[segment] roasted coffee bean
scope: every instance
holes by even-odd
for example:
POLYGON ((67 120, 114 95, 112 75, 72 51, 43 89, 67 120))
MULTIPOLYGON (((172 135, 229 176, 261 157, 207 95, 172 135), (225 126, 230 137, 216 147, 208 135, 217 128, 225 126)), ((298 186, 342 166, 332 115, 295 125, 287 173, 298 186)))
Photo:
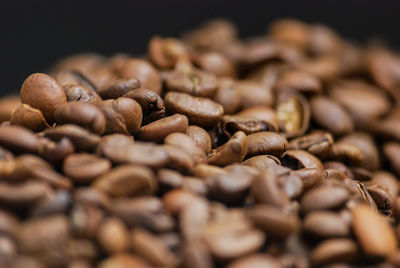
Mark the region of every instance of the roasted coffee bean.
POLYGON ((326 211, 317 211, 307 214, 304 220, 304 231, 311 234, 321 238, 336 237, 340 237, 349 236, 350 232, 350 227, 346 221, 337 213, 326 211))
POLYGON ((140 87, 140 83, 138 79, 134 78, 130 78, 132 79, 122 79, 114 81, 109 85, 107 85, 104 87, 97 90, 98 94, 104 99, 114 99, 122 96, 126 93, 132 90, 136 89, 140 87))
POLYGON ((221 166, 225 166, 237 162, 241 162, 245 157, 248 150, 248 137, 242 132, 238 130, 230 139, 230 140, 223 145, 213 150, 208 157, 208 164, 221 166))
POLYGON ((96 179, 93 184, 93 187, 97 188, 103 191, 112 196, 120 197, 129 196, 149 195, 154 194, 157 190, 157 182, 152 171, 146 167, 140 166, 128 165, 120 166, 104 174, 96 179))
POLYGON ((286 237, 292 233, 297 231, 300 226, 300 221, 297 216, 286 213, 279 208, 274 206, 268 205, 258 205, 248 210, 249 217, 256 226, 265 232, 266 232, 267 236, 278 237, 286 237))
POLYGON ((173 38, 162 38, 158 36, 154 36, 149 43, 148 53, 151 60, 157 67, 165 69, 174 67, 178 60, 184 59, 188 57, 188 53, 186 48, 184 44, 180 40, 173 38))
POLYGON ((97 237, 100 244, 105 251, 111 254, 126 251, 129 247, 129 232, 127 228, 124 224, 120 219, 115 217, 113 217, 103 220, 98 230, 97 237))
POLYGON ((39 147, 39 140, 37 136, 32 132, 24 127, 16 126, 0 126, 0 145, 12 151, 19 152, 23 152, 34 153, 38 151, 39 147))
POLYGON ((55 194, 48 197, 37 203, 33 209, 32 208, 31 214, 34 216, 45 216, 49 215, 62 213, 66 213, 70 206, 72 202, 72 198, 70 193, 65 190, 60 190, 55 193, 55 194))
POLYGON ((194 177, 186 176, 183 178, 182 185, 182 189, 193 192, 194 193, 201 196, 206 196, 208 192, 208 189, 206 184, 204 180, 194 177))
POLYGON ((287 150, 288 144, 287 140, 282 136, 276 133, 272 132, 259 132, 252 134, 247 137, 247 156, 249 157, 262 154, 269 154, 279 156, 287 150))
POLYGON ((328 157, 333 160, 338 161, 351 166, 359 166, 362 164, 363 160, 363 155, 360 149, 355 145, 351 143, 343 141, 339 141, 334 144, 331 151, 329 156, 328 157))
POLYGON ((168 156, 169 162, 167 165, 168 168, 172 168, 179 171, 185 172, 189 172, 193 169, 194 165, 194 162, 191 156, 186 151, 181 148, 177 146, 171 145, 163 145, 162 148, 166 151, 168 156))
POLYGON ((211 150, 212 145, 211 144, 211 139, 209 134, 203 128, 193 125, 189 125, 186 130, 185 134, 192 138, 195 143, 200 147, 201 147, 206 154, 208 154, 211 150))
POLYGON ((123 95, 123 97, 130 98, 138 102, 142 109, 143 115, 143 119, 144 123, 149 123, 155 120, 157 120, 163 117, 165 113, 164 101, 159 95, 148 89, 141 88, 130 91, 123 95))
POLYGON ((207 162, 205 154, 202 149, 198 146, 196 144, 191 137, 188 136, 182 133, 172 133, 165 138, 164 141, 165 144, 172 145, 176 146, 182 149, 190 155, 195 165, 198 164, 203 164, 207 162))
POLYGON ((359 250, 357 245, 354 241, 350 239, 341 238, 332 239, 326 240, 318 245, 316 248, 314 248, 311 254, 311 262, 316 266, 337 262, 345 262, 345 263, 353 261, 357 256, 359 254, 359 250))
POLYGON ((335 135, 340 135, 347 134, 352 131, 353 131, 354 127, 353 122, 351 118, 342 107, 332 100, 326 97, 320 96, 316 96, 311 99, 310 104, 311 109, 312 117, 317 124, 321 127, 328 130, 330 132, 335 135))
POLYGON ((276 82, 275 86, 276 90, 294 90, 305 93, 317 93, 321 92, 322 88, 321 81, 314 76, 306 72, 295 70, 291 70, 293 71, 288 71, 283 73, 276 82))
POLYGON ((194 97, 189 95, 185 93, 169 92, 165 98, 165 105, 168 113, 179 113, 184 115, 188 117, 190 124, 198 125, 204 127, 210 127, 216 124, 220 119, 223 113, 223 107, 207 98, 198 97, 194 97))
POLYGON ((15 109, 11 115, 10 122, 11 124, 15 125, 19 125, 29 129, 33 131, 40 131, 47 127, 50 127, 43 115, 41 111, 38 109, 33 108, 26 104, 23 104, 16 109, 15 109))
POLYGON ((389 192, 385 190, 379 186, 375 185, 371 185, 366 188, 368 192, 371 196, 380 212, 385 215, 390 215, 392 207, 393 199, 389 192))
POLYGON ((254 254, 249 256, 241 258, 231 263, 226 267, 231 268, 245 268, 268 267, 275 268, 282 267, 281 263, 276 259, 274 257, 262 254, 254 254))
POLYGON ((102 100, 98 93, 90 87, 87 87, 79 85, 72 84, 68 84, 63 86, 64 91, 66 95, 68 101, 75 101, 86 102, 96 104, 101 102, 102 100))
POLYGON ((261 171, 262 170, 271 166, 280 165, 280 161, 277 157, 270 155, 259 155, 249 158, 241 163, 244 165, 250 166, 255 168, 261 171))
POLYGON ((224 114, 232 114, 238 110, 240 105, 241 99, 239 92, 233 88, 234 82, 234 80, 229 78, 220 78, 218 81, 218 87, 213 98, 214 101, 218 103, 222 106, 224 110, 224 114))
POLYGON ((234 115, 226 115, 222 117, 221 124, 222 129, 225 135, 229 137, 233 135, 236 131, 242 131, 247 135, 259 132, 266 131, 270 131, 272 132, 277 131, 278 127, 277 121, 274 114, 272 118, 268 118, 268 115, 262 114, 259 116, 263 118, 258 118, 258 115, 254 115, 246 112, 250 109, 247 109, 242 112, 234 115))
POLYGON ((318 185, 324 181, 325 177, 325 175, 323 171, 319 169, 311 168, 304 168, 296 170, 292 172, 301 179, 303 183, 303 191, 306 191, 318 185))
POLYGON ((254 106, 271 106, 273 103, 273 99, 272 90, 269 88, 265 88, 263 85, 253 81, 245 81, 245 80, 234 83, 233 88, 239 93, 240 99, 240 108, 248 108, 254 106))
POLYGON ((195 166, 193 170, 192 171, 194 175, 195 176, 201 178, 205 178, 218 174, 222 174, 227 172, 226 170, 220 167, 214 166, 212 165, 200 164, 196 166, 195 166))
POLYGON ((9 121, 13 112, 18 108, 21 104, 20 98, 17 96, 5 96, 0 99, 0 122, 2 122, 9 121))
POLYGON ((180 188, 182 185, 183 180, 183 176, 178 172, 174 170, 166 169, 160 169, 157 174, 158 181, 159 185, 159 192, 164 193, 171 190, 176 188, 180 188))
POLYGON ((389 223, 380 215, 376 212, 372 210, 368 207, 364 205, 359 205, 352 209, 353 222, 353 226, 356 236, 360 243, 362 248, 367 255, 384 257, 394 254, 397 249, 397 241, 389 223))
POLYGON ((178 114, 174 114, 174 115, 160 119, 151 123, 140 128, 138 134, 139 139, 149 141, 160 143, 164 140, 164 138, 170 134, 175 132, 179 132, 184 133, 188 126, 188 120, 186 116, 178 114))
POLYGON ((179 221, 182 237, 187 241, 193 241, 198 240, 207 224, 210 217, 210 209, 207 201, 203 199, 198 198, 193 200, 185 206, 182 209, 179 215, 179 221))
POLYGON ((322 170, 323 166, 320 160, 311 154, 305 151, 301 150, 287 150, 283 155, 283 157, 281 161, 283 165, 290 167, 293 169, 309 168, 313 168, 322 170))
POLYGON ((348 190, 342 187, 334 186, 326 186, 322 185, 309 191, 302 197, 301 204, 301 210, 306 213, 317 210, 333 209, 338 208, 344 204, 350 197, 350 194, 348 190))
POLYGON ((328 156, 333 145, 333 139, 332 135, 328 132, 320 131, 316 131, 314 132, 291 140, 289 143, 288 149, 293 150, 304 150, 322 159, 324 159, 328 156))
POLYGON ((68 102, 58 106, 54 113, 55 120, 59 123, 65 124, 70 123, 76 124, 88 129, 93 133, 101 135, 105 131, 106 123, 106 119, 101 110, 93 104, 81 102, 77 101, 78 102, 68 102))
POLYGON ((400 148, 400 144, 392 142, 388 142, 390 143, 386 143, 383 148, 383 152, 387 159, 388 159, 391 166, 398 176, 399 174, 400 176, 400 160, 399 156, 400 148))
POLYGON ((40 110, 48 121, 51 122, 54 120, 54 113, 57 107, 62 104, 67 102, 67 99, 63 89, 62 88, 55 79, 45 74, 40 73, 36 73, 29 76, 24 82, 21 88, 20 97, 21 95, 21 101, 23 104, 27 104, 34 108, 36 108, 40 110))
POLYGON ((104 260, 99 264, 99 268, 111 268, 116 267, 127 268, 131 267, 144 268, 150 268, 151 266, 150 264, 141 257, 134 255, 123 253, 119 253, 121 254, 115 254, 104 260))
POLYGON ((133 58, 126 61, 121 67, 118 71, 119 75, 120 76, 125 79, 129 79, 134 78, 139 79, 141 87, 149 89, 153 91, 158 94, 160 94, 162 88, 161 79, 157 71, 147 60, 133 58))
POLYGON ((166 76, 165 81, 166 86, 169 91, 174 91, 186 93, 194 96, 205 97, 212 97, 217 89, 217 82, 216 78, 213 74, 204 72, 193 68, 189 68, 189 70, 175 70, 168 72, 166 76))
POLYGON ((80 153, 82 154, 72 154, 65 158, 63 165, 63 169, 64 173, 76 182, 81 183, 85 183, 90 182, 109 171, 111 167, 111 162, 107 159, 101 158, 95 155, 80 153))
POLYGON ((85 129, 75 125, 69 124, 59 126, 51 129, 47 129, 44 133, 45 136, 58 141, 65 137, 69 139, 74 145, 78 150, 92 150, 99 144, 101 139, 100 136, 91 133, 85 129))
POLYGON ((196 240, 197 241, 190 242, 183 250, 183 252, 182 267, 187 268, 210 268, 214 267, 212 257, 208 249, 205 244, 200 241, 196 240))

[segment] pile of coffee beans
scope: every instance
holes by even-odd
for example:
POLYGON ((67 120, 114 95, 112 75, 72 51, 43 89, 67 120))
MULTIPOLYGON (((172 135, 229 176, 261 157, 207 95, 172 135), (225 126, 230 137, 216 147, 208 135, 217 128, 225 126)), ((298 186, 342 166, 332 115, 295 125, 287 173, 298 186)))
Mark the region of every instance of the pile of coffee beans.
POLYGON ((0 103, 0 267, 23 268, 129 268, 168 267, 197 268, 248 268, 271 267, 295 268, 318 267, 400 267, 400 209, 399 182, 396 176, 400 176, 400 56, 378 42, 357 46, 343 39, 330 29, 320 24, 309 25, 296 20, 284 19, 272 24, 266 35, 241 41, 233 24, 223 20, 211 21, 179 38, 152 37, 146 55, 141 57, 119 54, 108 57, 95 54, 80 54, 61 60, 46 73, 33 73, 22 83, 19 97, 4 97, 0 103))

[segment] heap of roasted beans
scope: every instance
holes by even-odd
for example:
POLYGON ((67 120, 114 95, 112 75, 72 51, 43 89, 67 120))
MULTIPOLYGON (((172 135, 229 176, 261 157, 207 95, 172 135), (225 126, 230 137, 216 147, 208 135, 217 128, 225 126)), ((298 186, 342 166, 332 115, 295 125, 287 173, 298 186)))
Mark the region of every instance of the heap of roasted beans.
POLYGON ((344 40, 329 28, 318 24, 308 25, 298 21, 285 19, 272 24, 265 36, 240 40, 235 27, 227 21, 218 20, 207 23, 179 38, 152 37, 146 55, 140 58, 121 53, 108 57, 95 54, 74 55, 58 62, 46 73, 33 73, 22 83, 19 97, 4 97, 0 103, 0 266, 15 268, 129 268, 168 267, 201 268, 225 267, 230 268, 282 267, 287 268, 324 267, 400 267, 400 202, 399 189, 400 163, 400 56, 380 44, 373 43, 361 47, 344 40))

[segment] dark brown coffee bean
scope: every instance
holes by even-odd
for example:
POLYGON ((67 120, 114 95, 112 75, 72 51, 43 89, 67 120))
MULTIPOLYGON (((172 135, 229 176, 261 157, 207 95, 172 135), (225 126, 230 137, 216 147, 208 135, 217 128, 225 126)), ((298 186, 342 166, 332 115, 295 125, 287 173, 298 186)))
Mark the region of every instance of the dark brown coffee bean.
POLYGON ((127 166, 119 166, 101 176, 94 181, 93 187, 100 189, 112 196, 121 197, 128 196, 149 195, 154 194, 157 190, 157 182, 152 171, 146 167, 140 166, 127 166))
POLYGON ((40 141, 39 151, 39 155, 46 159, 47 160, 54 163, 58 163, 65 159, 68 155, 72 154, 75 150, 74 146, 70 140, 65 137, 63 138, 57 142, 51 141, 52 140, 46 138, 42 138, 40 141))
POLYGON ((311 253, 311 262, 316 266, 337 262, 350 262, 354 260, 359 255, 359 250, 357 245, 354 241, 350 239, 341 238, 332 239, 326 240, 318 245, 311 253))
POLYGON ((304 168, 296 170, 292 172, 301 179, 303 183, 303 190, 304 192, 318 185, 324 181, 325 177, 324 173, 322 170, 313 168, 304 168))
POLYGON ((303 228, 306 232, 321 238, 336 237, 340 237, 349 236, 350 232, 350 227, 348 224, 339 214, 327 211, 315 211, 307 214, 304 220, 304 224, 303 228))
POLYGON ((112 103, 113 103, 112 99, 107 101, 103 101, 103 102, 99 104, 99 107, 103 113, 106 119, 106 128, 105 133, 108 134, 119 133, 127 135, 129 135, 129 133, 124 117, 120 114, 114 109, 112 103))
POLYGON ((34 108, 40 109, 46 119, 50 122, 52 122, 54 118, 54 112, 58 106, 62 104, 67 102, 66 96, 62 88, 55 79, 45 74, 40 73, 36 73, 31 75, 25 80, 23 85, 22 85, 20 94, 22 103, 27 104, 34 108))
POLYGON ((106 119, 101 110, 93 104, 82 102, 76 101, 78 102, 68 102, 58 106, 54 113, 55 120, 60 123, 73 123, 81 126, 88 129, 92 132, 101 135, 105 131, 106 123, 106 119))
POLYGON ((305 151, 301 150, 288 150, 283 154, 283 158, 281 160, 282 164, 291 168, 294 169, 311 168, 323 170, 323 166, 320 160, 313 155, 305 151))
POLYGON ((137 226, 145 228, 157 233, 171 231, 174 227, 174 222, 170 215, 165 212, 163 208, 163 204, 159 198, 151 196, 146 196, 142 197, 138 197, 131 199, 114 199, 111 203, 110 208, 111 212, 117 216, 122 219, 130 226, 137 226))
POLYGON ((315 131, 311 133, 294 139, 289 142, 289 150, 304 150, 322 159, 326 158, 330 152, 332 148, 333 142, 333 138, 331 134, 327 132, 323 131, 315 131))
POLYGON ((121 254, 115 254, 104 260, 99 264, 99 268, 111 268, 115 267, 126 268, 132 267, 143 268, 149 268, 152 266, 140 256, 124 253, 121 254))
POLYGON ((399 190, 399 186, 397 180, 395 176, 388 172, 383 171, 379 171, 375 173, 374 173, 371 180, 371 184, 374 184, 389 192, 390 195, 394 198, 398 197, 399 190))
POLYGON ((269 154, 279 156, 287 150, 288 144, 287 140, 282 136, 276 133, 263 131, 264 132, 258 132, 247 136, 247 156, 249 157, 262 154, 269 154))
POLYGON ((0 126, 0 145, 12 151, 19 152, 27 152, 34 153, 38 151, 39 147, 39 139, 34 133, 27 129, 19 126, 0 126))
POLYGON ((126 61, 123 65, 118 71, 120 76, 125 79, 135 78, 139 80, 142 87, 147 88, 153 91, 158 94, 162 93, 161 92, 162 86, 160 77, 156 69, 147 61, 142 59, 133 58, 126 61))
POLYGON ((64 173, 76 182, 85 183, 90 182, 109 171, 111 167, 111 162, 107 159, 101 158, 95 155, 87 154, 72 154, 65 158, 63 165, 63 169, 64 173))
POLYGON ((356 236, 360 243, 362 248, 367 255, 384 257, 394 254, 398 247, 396 238, 389 224, 384 217, 372 210, 366 205, 359 205, 352 209, 353 222, 353 226, 356 236))
POLYGON ((29 129, 33 131, 38 131, 42 130, 47 127, 50 127, 43 115, 41 111, 38 109, 33 108, 26 104, 23 104, 16 109, 15 109, 11 115, 10 122, 11 124, 18 125, 22 126, 29 129))
POLYGON ((67 219, 63 216, 57 215, 59 216, 54 216, 42 218, 32 219, 25 222, 19 228, 17 236, 17 242, 21 253, 32 256, 44 262, 47 267, 56 267, 62 264, 66 264, 68 256, 65 253, 68 241, 69 233, 69 224, 67 219))
POLYGON ((194 68, 190 68, 187 70, 174 70, 167 73, 165 80, 166 86, 169 91, 174 91, 186 93, 194 96, 205 97, 212 97, 217 89, 217 82, 216 78, 213 74, 204 72, 200 70, 194 68))
POLYGON ((100 142, 101 138, 97 135, 91 133, 85 129, 75 125, 68 124, 60 126, 51 129, 47 129, 44 133, 45 136, 58 141, 65 137, 69 139, 74 145, 78 150, 93 150, 100 142))
POLYGON ((221 166, 225 166, 237 162, 241 162, 245 157, 248 150, 248 139, 244 132, 238 131, 223 145, 213 150, 209 156, 208 154, 208 164, 221 166))
POLYGON ((371 196, 380 212, 385 215, 389 215, 391 212, 392 206, 393 200, 394 202, 394 197, 390 195, 390 193, 379 186, 377 185, 370 185, 372 186, 367 186, 366 188, 368 192, 371 196))
POLYGON ((351 143, 343 141, 339 141, 334 144, 330 153, 329 158, 333 160, 338 161, 351 166, 359 166, 362 164, 363 160, 363 155, 360 149, 356 146, 351 143))
POLYGON ((149 141, 160 143, 164 140, 164 138, 170 134, 175 132, 179 132, 184 133, 188 126, 188 119, 186 116, 179 114, 174 114, 174 115, 160 119, 151 123, 140 128, 138 135, 139 139, 149 141))
POLYGON ((115 99, 122 96, 128 92, 132 90, 136 89, 140 87, 140 83, 138 79, 134 78, 129 78, 131 79, 119 79, 115 81, 112 81, 111 84, 99 89, 97 91, 102 98, 105 99, 115 99))
POLYGON ((120 219, 115 217, 113 217, 103 220, 98 230, 97 235, 98 242, 105 251, 110 254, 126 251, 129 247, 129 232, 127 228, 124 224, 120 219))
POLYGON ((81 85, 69 84, 63 86, 64 91, 66 95, 68 101, 75 101, 86 102, 96 104, 101 102, 102 100, 98 93, 90 87, 86 87, 81 85))
POLYGON ((185 46, 180 40, 173 38, 164 38, 156 36, 150 40, 148 49, 148 53, 151 61, 158 67, 164 69, 168 69, 174 67, 178 60, 186 59, 189 55, 185 46))
POLYGON ((160 238, 143 229, 135 228, 132 232, 130 239, 131 239, 133 253, 134 252, 140 256, 141 256, 149 262, 157 266, 175 266, 178 262, 177 258, 166 246, 160 238))
POLYGON ((223 113, 223 107, 209 99, 198 97, 194 97, 184 93, 170 92, 165 96, 165 102, 166 108, 169 113, 179 113, 187 116, 190 124, 198 125, 204 127, 210 127, 216 124, 220 119, 223 113))
POLYGON ((0 122, 2 122, 10 120, 11 116, 11 115, 21 104, 20 98, 17 96, 5 96, 0 99, 0 122))
POLYGON ((248 210, 249 217, 256 227, 260 229, 265 232, 268 236, 277 237, 286 237, 295 232, 299 229, 300 225, 300 221, 297 216, 285 213, 281 208, 276 207, 268 205, 258 205, 248 210))
POLYGON ((66 213, 68 209, 72 202, 72 198, 70 193, 64 190, 60 190, 55 193, 55 194, 48 197, 42 200, 35 205, 31 212, 31 215, 36 216, 40 216, 40 217, 58 214, 66 213))
POLYGON ((303 213, 307 213, 313 211, 320 210, 333 209, 337 208, 341 206, 350 198, 350 194, 348 190, 343 187, 333 186, 318 186, 320 187, 314 188, 309 191, 302 197, 301 202, 301 209, 303 213))
POLYGON ((263 171, 254 179, 251 190, 254 197, 257 201, 261 203, 268 204, 276 206, 281 207, 287 206, 289 203, 289 199, 285 192, 279 187, 276 173, 273 167, 272 167, 263 171))
POLYGON ((164 117, 165 112, 164 101, 159 95, 152 91, 144 88, 141 88, 130 91, 123 95, 123 97, 130 98, 138 102, 142 109, 143 115, 143 119, 144 123, 149 123, 164 117))
POLYGON ((301 94, 290 91, 283 91, 279 93, 277 98, 276 105, 277 116, 280 124, 280 129, 284 132, 287 137, 295 137, 304 134, 308 127, 310 118, 310 107, 306 99, 301 94))
POLYGON ((119 164, 124 164, 143 165, 151 167, 162 167, 168 164, 168 160, 169 161, 167 152, 160 146, 155 145, 150 143, 141 143, 137 142, 133 143, 127 136, 121 135, 112 135, 103 139, 98 148, 98 153, 103 156, 110 159, 113 162, 119 164), (124 141, 121 137, 126 137, 127 140, 124 141))
POLYGON ((269 131, 273 132, 277 130, 277 125, 274 121, 274 119, 269 120, 261 119, 254 118, 249 115, 242 115, 240 113, 235 115, 226 115, 222 117, 221 124, 222 129, 227 136, 229 137, 238 131, 243 131, 247 135, 253 134, 258 132, 269 131))
POLYGON ((214 101, 218 103, 222 106, 224 110, 224 114, 232 114, 237 111, 240 105, 241 99, 239 92, 233 88, 234 82, 234 80, 229 78, 222 78, 218 80, 218 87, 213 98, 214 101))
POLYGON ((328 130, 330 132, 335 135, 340 135, 347 134, 352 131, 353 131, 354 127, 353 122, 350 116, 346 112, 343 108, 334 101, 326 97, 320 96, 316 96, 311 99, 310 104, 311 109, 312 117, 317 124, 321 127, 328 130))
POLYGON ((168 145, 173 145, 178 147, 182 149, 188 153, 192 158, 193 161, 195 165, 199 164, 203 164, 207 162, 205 154, 202 149, 198 146, 196 144, 191 137, 188 136, 182 133, 173 133, 169 135, 164 139, 164 143, 168 145))

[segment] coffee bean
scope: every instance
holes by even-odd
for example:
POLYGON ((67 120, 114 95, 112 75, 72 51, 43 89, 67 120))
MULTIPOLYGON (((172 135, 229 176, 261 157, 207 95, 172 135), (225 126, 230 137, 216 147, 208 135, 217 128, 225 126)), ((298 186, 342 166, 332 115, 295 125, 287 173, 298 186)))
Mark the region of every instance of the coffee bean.
POLYGON ((127 250, 129 246, 129 232, 127 228, 124 224, 120 219, 115 217, 110 217, 112 218, 105 219, 101 224, 98 230, 98 235, 97 233, 98 240, 103 249, 110 254, 122 252, 127 250))
POLYGON ((318 169, 322 170, 323 166, 320 160, 314 156, 307 152, 302 150, 287 150, 283 155, 283 157, 281 161, 283 165, 290 167, 293 169, 310 168, 318 169))
POLYGON ((248 150, 248 138, 243 132, 239 131, 234 134, 230 139, 230 140, 223 145, 213 150, 208 157, 208 164, 214 165, 225 166, 237 162, 241 162, 245 157, 248 150))
POLYGON ((62 104, 67 102, 66 96, 62 87, 58 84, 56 80, 49 76, 45 74, 40 73, 36 73, 29 76, 24 82, 21 88, 20 94, 22 103, 27 104, 34 108, 40 109, 46 119, 51 123, 54 119, 54 113, 57 107, 62 104))
POLYGON ((126 61, 121 68, 117 71, 122 78, 127 79, 135 78, 139 80, 142 87, 149 89, 153 91, 158 94, 162 93, 161 92, 161 80, 159 75, 157 71, 147 60, 133 58, 126 61))
POLYGON ((142 258, 138 256, 125 253, 121 253, 119 254, 115 254, 104 260, 99 264, 99 268, 109 268, 116 267, 127 268, 131 267, 144 268, 150 268, 151 266, 149 263, 142 258))
POLYGON ((280 160, 274 156, 270 155, 259 155, 249 158, 241 164, 253 167, 254 167, 261 171, 262 170, 271 166, 279 165, 280 164, 280 160))
POLYGON ((149 43, 148 53, 151 60, 157 67, 165 69, 172 68, 176 64, 178 60, 186 59, 188 56, 187 48, 185 46, 180 40, 173 38, 162 38, 158 36, 154 36, 149 43))
POLYGON ((185 93, 169 92, 165 98, 165 102, 166 108, 169 113, 179 113, 184 115, 188 117, 190 124, 198 125, 204 127, 210 127, 216 124, 220 119, 223 113, 223 107, 220 105, 208 99, 200 97, 193 97, 185 93))
POLYGON ((15 125, 19 125, 24 127, 33 131, 38 131, 42 130, 47 127, 50 127, 40 110, 33 108, 26 104, 22 104, 22 105, 15 109, 11 115, 10 122, 11 124, 15 125))
POLYGON ((317 266, 337 262, 349 262, 355 259, 359 253, 359 251, 356 243, 350 239, 339 238, 333 239, 326 240, 318 245, 311 253, 311 262, 317 266))
POLYGON ((328 132, 320 131, 315 131, 315 132, 293 139, 289 143, 289 150, 304 150, 324 160, 329 154, 332 148, 333 144, 333 139, 332 135, 328 132))
POLYGON ((224 110, 224 114, 232 114, 236 111, 238 110, 241 101, 239 92, 233 88, 234 82, 234 80, 229 78, 221 78, 217 81, 218 83, 218 87, 213 98, 214 101, 218 103, 222 106, 224 110))
POLYGON ((276 133, 263 131, 264 132, 259 132, 252 134, 247 137, 247 156, 249 157, 262 154, 269 154, 279 156, 287 150, 288 144, 287 140, 282 136, 276 133))
POLYGON ((233 88, 239 93, 240 99, 240 107, 244 108, 248 108, 254 106, 271 106, 273 102, 272 90, 264 87, 264 86, 256 82, 243 80, 239 82, 234 83, 233 88))
POLYGON ((283 212, 280 208, 268 205, 258 205, 248 210, 249 217, 255 225, 257 227, 265 232, 268 236, 277 237, 287 237, 292 233, 297 231, 300 226, 300 221, 295 215, 291 215, 283 212))
POLYGON ((245 268, 268 267, 275 268, 282 267, 280 262, 272 257, 267 255, 259 254, 254 254, 249 256, 241 258, 229 264, 228 268, 245 268))
POLYGON ((350 143, 343 141, 339 141, 334 144, 330 153, 328 157, 333 160, 337 161, 342 162, 351 166, 358 166, 362 165, 363 159, 363 155, 360 149, 356 146, 350 143))
POLYGON ((216 166, 203 164, 198 164, 200 165, 195 166, 193 170, 192 171, 194 176, 201 178, 206 178, 214 175, 226 173, 227 171, 222 168, 216 166))
POLYGON ((11 116, 15 109, 17 109, 21 104, 21 102, 18 96, 5 96, 7 97, 2 97, 0 100, 0 122, 2 122, 10 120, 11 116))
POLYGON ((310 104, 312 116, 315 122, 320 126, 335 135, 341 135, 346 134, 353 131, 354 127, 353 122, 351 118, 342 107, 332 100, 326 97, 316 96, 311 99, 310 104))
POLYGON ((126 93, 132 90, 136 89, 140 87, 140 83, 138 79, 134 78, 130 78, 132 79, 122 79, 114 81, 109 85, 107 85, 104 87, 97 90, 98 94, 104 99, 114 99, 122 96, 126 93))
POLYGON ((356 236, 360 243, 362 248, 367 255, 378 256, 382 257, 387 256, 394 254, 397 248, 397 242, 394 234, 388 222, 380 215, 376 212, 364 205, 359 205, 352 209, 353 222, 353 226, 356 236), (364 224, 367 222, 369 224, 364 224))
POLYGON ((193 140, 193 139, 186 135, 182 133, 172 133, 165 138, 164 141, 165 144, 172 145, 176 146, 182 149, 190 155, 195 165, 198 164, 202 164, 206 163, 206 158, 205 154, 202 149, 198 146, 196 144, 193 140))
POLYGON ((174 114, 174 115, 160 119, 151 123, 140 128, 138 136, 141 140, 145 140, 160 143, 164 140, 165 137, 172 133, 176 132, 180 132, 184 133, 188 126, 188 120, 186 116, 178 114, 174 114))
POLYGON ((185 133, 187 136, 191 137, 196 144, 197 145, 201 148, 203 149, 203 150, 206 154, 210 153, 211 149, 211 140, 210 136, 203 128, 193 125, 189 125, 186 130, 185 133))
POLYGON ((325 211, 316 211, 310 213, 306 215, 304 222, 304 229, 306 232, 321 238, 336 237, 340 237, 349 236, 350 232, 349 226, 345 220, 338 214, 333 212, 325 211))
POLYGON ((215 76, 210 73, 206 73, 202 71, 194 68, 190 70, 175 70, 168 72, 166 76, 165 81, 166 86, 169 91, 174 91, 186 93, 194 96, 205 97, 212 97, 217 89, 217 81, 215 76))
POLYGON ((158 178, 159 186, 159 191, 162 193, 172 190, 176 188, 180 188, 182 185, 183 180, 183 176, 178 172, 174 170, 168 169, 160 169, 157 174, 158 178))
POLYGON ((101 102, 102 100, 98 93, 90 87, 87 87, 79 85, 72 84, 68 84, 63 86, 64 91, 69 102, 74 101, 86 102, 96 104, 101 102))
POLYGON ((122 197, 127 196, 150 195, 155 193, 157 189, 157 182, 151 170, 145 167, 139 166, 120 166, 106 173, 98 178, 94 181, 93 187, 100 189, 112 196, 122 197))
POLYGON ((177 146, 171 145, 163 145, 162 147, 166 152, 168 156, 169 162, 167 165, 168 168, 172 168, 183 172, 189 172, 193 169, 194 165, 194 163, 192 157, 186 151, 181 148, 177 146))
POLYGON ((213 263, 212 258, 209 251, 204 243, 203 243, 199 241, 193 241, 188 244, 185 248, 183 254, 182 267, 189 268, 211 268, 213 267, 213 263))
POLYGON ((239 131, 243 131, 247 135, 265 131, 271 131, 273 132, 277 130, 277 124, 273 121, 275 120, 271 121, 263 119, 259 119, 255 118, 250 115, 243 115, 240 113, 235 115, 227 115, 223 116, 221 122, 223 131, 228 137, 232 136, 235 132, 239 131))
POLYGON ((317 93, 321 92, 322 88, 321 81, 314 76, 306 72, 295 70, 291 70, 293 71, 288 71, 283 73, 276 82, 276 90, 294 90, 305 93, 317 93))
POLYGON ((193 241, 197 240, 201 237, 204 228, 205 228, 210 217, 210 210, 207 201, 203 199, 197 198, 183 206, 181 211, 179 215, 179 222, 181 231, 183 238, 187 241, 193 241))
POLYGON ((60 123, 73 123, 81 126, 88 129, 94 133, 101 135, 105 131, 106 123, 106 119, 100 109, 93 104, 81 102, 68 102, 58 106, 54 113, 55 120, 60 123))
POLYGON ((349 199, 350 195, 347 189, 341 187, 333 186, 320 186, 309 191, 302 197, 301 204, 301 210, 305 213, 312 212, 310 211, 329 209, 334 209, 339 207, 343 205, 345 201, 349 199))
POLYGON ((100 158, 95 155, 87 154, 72 154, 67 157, 64 161, 63 165, 63 169, 64 173, 72 179, 77 182, 83 183, 90 182, 105 173, 109 171, 111 167, 111 162, 107 159, 100 158))
POLYGON ((17 126, 0 126, 0 145, 6 148, 16 152, 29 152, 34 153, 38 151, 39 147, 39 139, 35 136, 33 132, 23 127, 17 126))

